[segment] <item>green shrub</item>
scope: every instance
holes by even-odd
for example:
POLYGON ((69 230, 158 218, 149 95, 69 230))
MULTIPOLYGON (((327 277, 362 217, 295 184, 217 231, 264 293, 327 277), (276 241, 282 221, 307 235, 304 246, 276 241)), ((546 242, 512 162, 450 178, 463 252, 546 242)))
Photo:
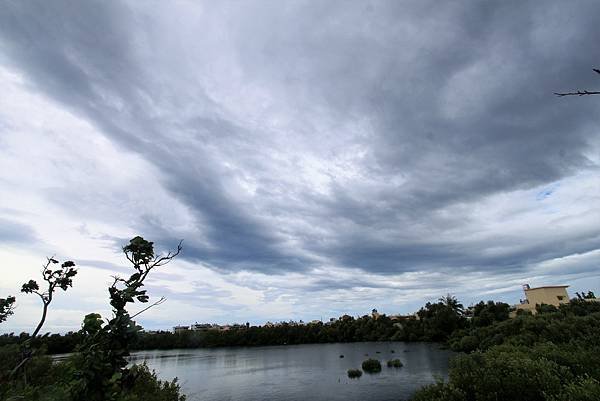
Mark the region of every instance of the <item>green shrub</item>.
POLYGON ((121 393, 115 401, 185 401, 185 395, 180 395, 180 387, 176 378, 171 381, 162 381, 158 379, 154 371, 150 371, 145 363, 141 365, 134 365, 130 370, 130 374, 132 379, 133 385, 121 393))
POLYGON ((380 361, 376 359, 371 359, 371 358, 364 361, 363 360, 362 367, 363 371, 367 373, 377 373, 381 372, 382 368, 380 361))
POLYGON ((437 383, 425 386, 418 390, 411 399, 413 401, 465 401, 467 398, 464 392, 450 384, 446 384, 439 380, 437 383))
POLYGON ((399 368, 403 366, 403 363, 399 360, 401 359, 395 359, 391 360, 388 360, 387 362, 387 366, 390 367, 399 368))
POLYGON ((352 379, 361 377, 363 373, 361 370, 357 369, 349 369, 347 372, 348 377, 352 379))
MULTIPOLYGON (((470 335, 466 335, 460 339, 460 341, 458 344, 458 348, 466 352, 471 352, 477 349, 479 345, 479 343, 477 337, 470 335)), ((454 349, 456 349, 454 345, 450 346, 454 349)))
POLYGON ((457 357, 452 361, 449 375, 450 383, 455 387, 460 389, 467 395, 469 400, 486 401, 506 400, 519 401, 541 401, 546 399, 545 394, 559 394, 564 383, 573 377, 567 368, 544 358, 538 358, 534 355, 529 355, 516 349, 505 346, 499 349, 492 349, 484 353, 477 352, 469 355, 462 355, 457 357))

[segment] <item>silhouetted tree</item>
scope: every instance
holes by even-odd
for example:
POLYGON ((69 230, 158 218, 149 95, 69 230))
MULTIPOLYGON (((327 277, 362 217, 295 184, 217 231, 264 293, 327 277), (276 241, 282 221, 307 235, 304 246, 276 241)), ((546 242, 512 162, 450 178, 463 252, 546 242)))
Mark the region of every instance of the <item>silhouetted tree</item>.
POLYGON ((449 294, 439 299, 437 303, 428 303, 417 312, 420 319, 419 323, 422 327, 423 332, 422 339, 429 341, 445 341, 453 331, 463 328, 466 324, 463 305, 452 295, 449 294))
POLYGON ((30 338, 23 343, 21 349, 21 357, 20 361, 10 373, 11 378, 20 371, 23 370, 23 382, 27 384, 27 375, 25 367, 27 363, 31 360, 35 353, 31 348, 31 340, 35 339, 45 322, 49 306, 52 302, 55 290, 59 288, 65 291, 72 286, 72 279, 77 273, 74 262, 69 261, 63 262, 57 270, 49 268, 60 263, 52 257, 47 259, 47 263, 43 266, 42 273, 42 277, 46 284, 46 291, 41 291, 38 283, 34 280, 30 280, 22 286, 21 292, 26 293, 33 293, 39 296, 42 301, 43 306, 42 315, 38 324, 30 338))
POLYGON ((581 300, 590 299, 595 299, 596 297, 593 291, 588 291, 588 293, 580 292, 582 293, 576 292, 576 294, 577 298, 581 300))
POLYGON ((495 302, 490 300, 485 303, 482 301, 472 307, 473 317, 472 322, 474 326, 487 326, 495 322, 503 321, 509 319, 510 306, 503 302, 495 302))
POLYGON ((48 308, 53 299, 53 296, 56 289, 59 288, 65 291, 72 286, 72 280, 78 271, 74 268, 75 263, 71 261, 67 261, 61 264, 60 269, 51 270, 50 267, 60 262, 53 258, 48 258, 47 263, 43 266, 42 275, 43 279, 47 284, 47 290, 40 292, 40 288, 38 284, 35 280, 30 280, 22 286, 21 292, 26 293, 33 293, 39 296, 43 304, 43 309, 41 319, 31 337, 34 339, 41 329, 46 319, 48 308))
POLYGON ((440 298, 439 297, 439 301, 456 313, 460 314, 464 313, 464 309, 463 305, 459 302, 457 298, 450 294, 447 294, 447 295, 440 298))

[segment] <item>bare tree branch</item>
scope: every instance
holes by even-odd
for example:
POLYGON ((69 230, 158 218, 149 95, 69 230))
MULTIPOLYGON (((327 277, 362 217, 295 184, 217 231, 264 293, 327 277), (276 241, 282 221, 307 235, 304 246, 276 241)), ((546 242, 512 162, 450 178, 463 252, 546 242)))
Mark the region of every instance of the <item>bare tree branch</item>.
POLYGON ((177 247, 177 250, 174 252, 168 251, 167 255, 155 257, 150 266, 153 267, 162 266, 168 263, 172 259, 179 255, 182 249, 182 244, 183 240, 180 240, 180 241, 177 247))
POLYGON ((590 91, 586 90, 582 91, 578 90, 577 92, 573 92, 559 93, 555 92, 554 94, 560 97, 567 96, 575 96, 594 95, 599 95, 600 91, 590 91))
MULTIPOLYGON (((559 97, 570 96, 575 96, 596 95, 600 95, 600 91, 576 90, 578 91, 576 92, 555 92, 553 93, 559 97)), ((594 68, 593 71, 599 74, 600 74, 600 69, 598 69, 594 68)))

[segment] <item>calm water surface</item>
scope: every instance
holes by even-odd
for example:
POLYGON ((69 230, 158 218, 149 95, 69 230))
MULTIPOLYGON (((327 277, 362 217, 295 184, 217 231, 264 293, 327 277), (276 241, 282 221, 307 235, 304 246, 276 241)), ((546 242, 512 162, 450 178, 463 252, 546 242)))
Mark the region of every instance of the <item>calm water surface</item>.
POLYGON ((370 343, 324 344, 260 347, 238 347, 211 349, 148 351, 137 352, 132 357, 133 362, 140 363, 144 360, 163 380, 178 377, 183 390, 190 401, 261 401, 265 400, 294 401, 306 400, 317 401, 342 400, 346 401, 361 400, 385 401, 407 399, 422 385, 434 382, 436 377, 446 378, 451 351, 439 349, 439 345, 415 343, 370 343), (369 357, 379 359, 383 366, 382 372, 374 375, 365 374, 359 379, 348 379, 346 371, 351 368, 360 368, 361 362, 369 357), (387 368, 385 361, 398 357, 405 364, 401 369, 387 368))

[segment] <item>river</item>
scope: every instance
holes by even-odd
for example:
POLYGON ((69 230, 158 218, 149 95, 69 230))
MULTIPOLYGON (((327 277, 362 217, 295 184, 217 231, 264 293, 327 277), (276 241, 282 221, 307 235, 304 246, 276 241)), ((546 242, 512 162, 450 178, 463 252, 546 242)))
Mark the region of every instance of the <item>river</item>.
POLYGON ((264 347, 233 347, 209 349, 162 350, 137 352, 132 355, 132 363, 146 362, 150 368, 155 370, 161 379, 178 378, 183 391, 188 397, 188 401, 298 401, 302 400, 319 401, 358 401, 369 400, 376 401, 406 400, 422 385, 433 383, 436 377, 446 378, 451 351, 440 349, 439 344, 387 342, 365 342, 357 343, 314 344, 264 347), (362 361, 370 357, 382 361, 383 371, 375 375, 364 374, 360 379, 348 379, 346 371, 351 368, 360 368, 362 361), (405 364, 402 368, 387 368, 386 360, 398 358, 405 364))

